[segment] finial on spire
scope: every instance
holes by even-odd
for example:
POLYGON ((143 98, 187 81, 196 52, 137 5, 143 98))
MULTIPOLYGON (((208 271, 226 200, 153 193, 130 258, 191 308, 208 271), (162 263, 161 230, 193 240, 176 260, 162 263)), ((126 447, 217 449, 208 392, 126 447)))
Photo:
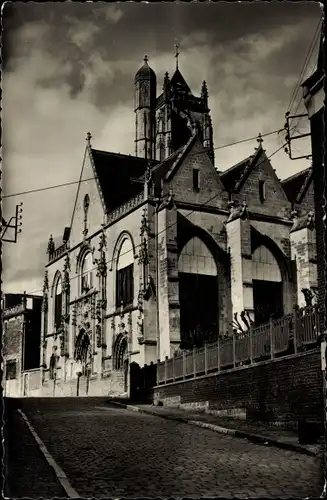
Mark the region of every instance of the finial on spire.
POLYGON ((178 68, 178 58, 180 54, 179 49, 179 45, 177 44, 175 44, 175 56, 174 56, 176 59, 176 71, 178 68))
POLYGON ((260 132, 257 139, 258 145, 259 143, 259 148, 262 147, 263 139, 261 134, 260 132))
POLYGON ((144 57, 144 61, 147 65, 148 61, 148 57, 146 54, 144 57))
POLYGON ((92 136, 90 132, 87 132, 86 139, 87 142, 90 147, 90 143, 92 136))
POLYGON ((206 81, 204 80, 202 84, 201 93, 201 97, 203 102, 207 105, 208 99, 208 91, 206 81))

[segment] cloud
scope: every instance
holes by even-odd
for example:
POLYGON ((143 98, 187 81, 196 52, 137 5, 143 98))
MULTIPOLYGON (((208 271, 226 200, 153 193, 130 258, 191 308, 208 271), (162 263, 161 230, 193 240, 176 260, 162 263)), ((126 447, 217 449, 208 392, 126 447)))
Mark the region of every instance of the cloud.
POLYGON ((111 22, 116 23, 120 21, 123 15, 123 13, 122 9, 117 7, 118 6, 110 5, 106 5, 103 9, 104 15, 106 20, 111 22))
MULTIPOLYGON (((17 7, 18 11, 30 17, 15 30, 10 42, 11 52, 3 79, 3 117, 4 195, 77 180, 80 173, 87 131, 92 133, 92 143, 95 148, 129 154, 134 154, 134 138, 133 79, 146 50, 158 79, 158 94, 161 88, 165 71, 174 72, 174 43, 177 38, 181 46, 180 69, 195 94, 199 95, 203 78, 208 82, 209 100, 214 128, 214 142, 216 147, 283 127, 286 108, 303 60, 299 47, 306 47, 318 21, 305 19, 297 23, 289 17, 284 26, 280 18, 245 16, 249 26, 236 16, 232 25, 222 18, 218 8, 211 7, 212 17, 198 4, 182 5, 176 4, 154 5, 129 3, 116 5, 67 3, 59 4, 17 7)), ((77 186, 68 186, 32 194, 8 198, 4 202, 5 217, 9 218, 18 202, 24 201, 23 230, 16 245, 6 244, 4 248, 4 282, 7 291, 29 291, 41 288, 46 260, 46 246, 50 233, 60 240, 65 226, 69 225, 77 186)), ((216 150, 216 165, 222 171, 253 153, 256 140, 238 146, 216 150)), ((292 162, 281 152, 272 157, 272 164, 282 178, 304 167, 302 162, 292 162)), ((274 152, 282 143, 276 134, 265 138, 264 145, 268 155, 274 152)), ((230 13, 236 9, 228 7, 230 13)))

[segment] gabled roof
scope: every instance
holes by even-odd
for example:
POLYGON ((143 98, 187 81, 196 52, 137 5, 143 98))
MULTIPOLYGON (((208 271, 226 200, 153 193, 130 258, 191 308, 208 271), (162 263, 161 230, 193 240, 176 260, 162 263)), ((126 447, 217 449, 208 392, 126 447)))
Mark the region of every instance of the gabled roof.
MULTIPOLYGON (((107 211, 111 211, 132 197, 139 193, 142 188, 138 183, 132 182, 132 178, 138 178, 144 174, 148 163, 148 161, 143 158, 131 156, 97 150, 92 148, 91 153, 95 169, 97 175, 107 211)), ((150 165, 158 163, 151 160, 150 165)))
POLYGON ((174 152, 162 162, 154 166, 152 170, 154 177, 154 178, 158 179, 164 177, 171 168, 174 163, 181 152, 185 147, 186 146, 183 146, 174 152))
POLYGON ((196 133, 194 133, 185 145, 177 150, 173 156, 175 157, 173 158, 168 158, 169 162, 166 166, 164 170, 165 170, 164 176, 165 180, 169 180, 174 174, 178 168, 180 164, 193 144, 198 140, 198 137, 196 133))
POLYGON ((285 192, 290 202, 296 202, 300 203, 308 188, 312 179, 312 168, 310 167, 297 173, 282 181, 282 185, 285 192))
POLYGON ((219 176, 226 190, 230 192, 233 191, 237 182, 242 176, 247 165, 251 159, 251 157, 249 157, 235 165, 226 170, 222 172, 219 172, 219 176))
POLYGON ((243 160, 241 162, 220 174, 220 178, 223 183, 225 187, 228 191, 239 192, 239 191, 257 163, 258 160, 264 151, 262 148, 261 143, 256 150, 254 154, 243 160))

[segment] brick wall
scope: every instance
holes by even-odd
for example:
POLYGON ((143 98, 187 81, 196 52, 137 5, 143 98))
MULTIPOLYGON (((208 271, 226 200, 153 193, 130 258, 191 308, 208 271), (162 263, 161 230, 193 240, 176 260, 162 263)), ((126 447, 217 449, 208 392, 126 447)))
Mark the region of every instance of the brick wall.
POLYGON ((165 386, 159 386, 154 389, 154 398, 163 401, 167 398, 177 398, 179 395, 181 404, 209 401, 209 409, 220 410, 246 408, 247 418, 251 419, 274 421, 291 421, 303 417, 323 421, 322 386, 322 376, 320 360, 320 349, 315 349, 308 352, 233 370, 229 370, 222 373, 176 383, 165 386))

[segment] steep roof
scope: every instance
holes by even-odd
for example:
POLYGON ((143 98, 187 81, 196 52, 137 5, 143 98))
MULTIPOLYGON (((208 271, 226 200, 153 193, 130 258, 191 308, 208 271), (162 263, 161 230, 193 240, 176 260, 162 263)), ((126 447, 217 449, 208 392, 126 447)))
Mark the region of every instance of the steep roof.
MULTIPOLYGON (((92 148, 91 153, 95 169, 107 210, 111 211, 132 197, 139 193, 141 189, 140 184, 134 182, 130 179, 141 177, 145 172, 148 161, 142 158, 97 150, 92 148)), ((158 163, 151 160, 150 165, 158 163)))
POLYGON ((179 69, 176 69, 170 81, 170 86, 175 88, 184 90, 185 91, 188 93, 192 94, 190 89, 184 78, 180 72, 179 69))
POLYGON ((168 157, 160 163, 154 166, 152 170, 154 178, 158 179, 164 177, 171 168, 175 161, 177 160, 178 156, 184 148, 186 146, 183 146, 174 152, 168 157))
POLYGON ((311 167, 303 170, 297 173, 282 181, 282 185, 285 192, 290 202, 296 202, 298 198, 300 200, 304 195, 311 181, 312 177, 312 171, 311 167))
POLYGON ((237 164, 222 172, 219 172, 219 176, 226 190, 230 192, 234 190, 235 186, 238 181, 242 176, 246 167, 250 161, 252 157, 248 157, 237 164))

